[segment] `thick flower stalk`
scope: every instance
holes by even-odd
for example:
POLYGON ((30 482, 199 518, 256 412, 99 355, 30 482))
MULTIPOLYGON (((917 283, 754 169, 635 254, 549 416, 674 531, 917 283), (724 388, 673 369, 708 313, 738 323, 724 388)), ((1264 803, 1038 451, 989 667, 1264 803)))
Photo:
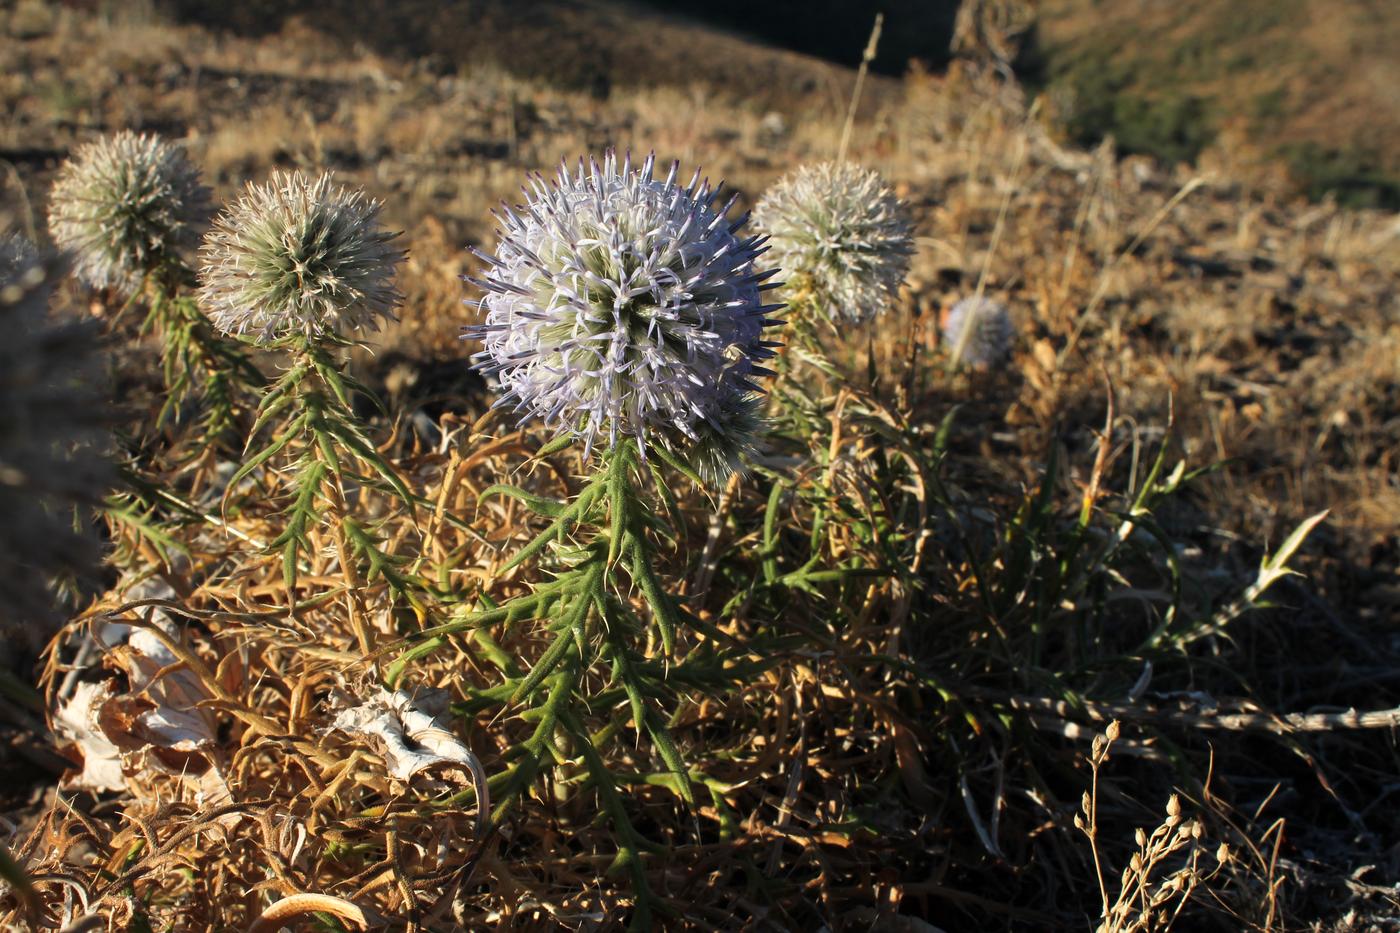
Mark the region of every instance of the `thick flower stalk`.
POLYGON ((561 168, 553 185, 533 178, 525 206, 501 211, 497 256, 483 256, 490 268, 474 282, 486 292, 479 302, 485 319, 466 333, 485 345, 476 356, 478 368, 498 378, 503 394, 500 402, 549 427, 582 438, 586 452, 600 443, 612 449, 623 437, 638 440, 643 456, 650 444, 682 453, 702 441, 729 470, 753 440, 752 433, 733 429, 754 419, 730 417, 757 393, 754 377, 770 374, 759 364, 774 354, 763 333, 778 306, 761 299, 772 271, 756 267, 763 239, 738 234, 743 222, 727 219, 733 199, 724 204, 697 172, 685 186, 677 183, 678 165, 658 180, 651 156, 638 168, 610 153, 602 161, 561 168))
POLYGON ((972 295, 956 303, 948 312, 943 324, 943 338, 949 348, 950 365, 955 367, 961 363, 980 368, 988 367, 1004 361, 1009 355, 1015 334, 1013 321, 1005 305, 993 299, 972 295))
POLYGON ((397 234, 384 230, 377 221, 381 205, 361 192, 336 185, 329 172, 312 179, 299 172, 278 174, 266 185, 249 185, 244 195, 217 219, 202 248, 200 301, 216 327, 226 334, 266 345, 293 340, 311 343, 354 339, 359 332, 377 330, 382 320, 392 320, 400 296, 394 285, 395 270, 405 253, 394 244, 397 234))
POLYGON ((906 277, 914 250, 913 225, 907 209, 876 172, 843 162, 803 166, 782 179, 762 197, 754 212, 754 225, 771 238, 772 258, 785 277, 796 315, 811 311, 834 322, 862 324, 891 308, 906 277))
POLYGON ((128 296, 137 292, 146 277, 170 264, 180 264, 182 254, 196 244, 210 213, 209 190, 201 184, 198 171, 181 149, 153 135, 125 131, 82 146, 60 169, 50 195, 49 228, 56 245, 72 256, 74 275, 94 288, 112 288, 128 296))
POLYGON ((95 389, 103 377, 90 327, 49 321, 47 299, 60 270, 56 261, 34 258, 14 277, 0 283, 0 328, 6 336, 0 343, 0 516, 0 628, 39 635, 56 614, 51 582, 59 575, 91 572, 98 551, 95 541, 74 532, 73 506, 99 502, 110 470, 103 451, 105 405, 95 389))
POLYGON ((203 246, 199 298, 215 325, 226 334, 292 351, 292 366, 264 393, 249 439, 249 446, 265 429, 272 435, 265 445, 248 456, 227 486, 230 490, 290 447, 299 450, 284 530, 271 546, 281 552, 289 599, 298 582, 300 561, 313 551, 312 531, 328 523, 345 580, 351 616, 363 650, 371 651, 373 638, 359 603, 358 563, 379 567, 394 585, 393 561, 379 550, 374 536, 350 515, 344 486, 351 466, 357 482, 385 487, 412 511, 413 496, 389 462, 377 451, 351 407, 351 394, 369 392, 345 374, 335 351, 353 342, 357 334, 391 317, 399 296, 393 282, 403 252, 393 243, 397 235, 381 229, 377 217, 380 205, 360 192, 335 185, 329 174, 313 179, 296 173, 276 175, 266 186, 250 185, 245 195, 216 221, 203 246))

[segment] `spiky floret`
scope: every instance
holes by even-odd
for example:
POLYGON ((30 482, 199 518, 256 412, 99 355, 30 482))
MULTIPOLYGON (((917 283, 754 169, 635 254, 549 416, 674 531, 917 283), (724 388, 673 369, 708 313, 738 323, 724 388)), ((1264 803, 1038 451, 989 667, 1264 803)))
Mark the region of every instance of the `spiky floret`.
POLYGON ((1014 336, 1014 326, 1007 308, 996 300, 984 297, 971 296, 956 303, 949 311, 943 325, 944 340, 954 361, 976 366, 988 366, 1001 362, 1009 355, 1014 336))
POLYGON ((26 272, 38 263, 39 255, 36 247, 25 235, 17 233, 11 233, 0 237, 0 289, 18 282, 26 272))
POLYGON ((153 135, 124 132, 81 146, 61 168, 50 195, 49 230, 57 246, 71 254, 75 276, 96 288, 113 287, 127 294, 136 291, 145 276, 195 244, 209 215, 209 190, 200 183, 198 171, 181 148, 153 135))
POLYGON ((677 183, 678 165, 673 163, 664 179, 654 178, 654 155, 638 168, 609 151, 601 162, 580 160, 573 173, 563 164, 552 186, 537 175, 525 190, 526 204, 499 212, 500 235, 497 256, 481 255, 490 268, 474 283, 486 291, 479 303, 484 323, 466 329, 465 337, 484 341, 475 366, 499 379, 504 395, 499 402, 583 439, 587 451, 601 441, 611 446, 628 436, 687 452, 693 449, 709 464, 732 464, 752 444, 756 405, 741 400, 759 391, 752 378, 771 374, 760 365, 774 347, 763 335, 779 305, 763 303, 762 294, 775 270, 760 270, 756 264, 763 251, 763 237, 738 235, 747 218, 727 219, 735 198, 723 203, 697 171, 686 186, 677 183))
POLYGON ((108 464, 101 454, 104 412, 108 410, 94 390, 102 375, 89 326, 54 323, 47 316, 47 301, 52 285, 62 271, 56 261, 35 259, 16 279, 0 286, 0 330, 7 336, 0 344, 0 516, 0 632, 18 624, 37 634, 55 614, 50 582, 58 573, 86 571, 97 551, 93 541, 75 533, 71 505, 96 501, 104 490, 108 464))
POLYGON ((914 250, 913 225, 906 208, 876 172, 846 163, 822 163, 801 167, 783 178, 762 197, 754 212, 754 225, 771 238, 773 257, 794 290, 805 288, 816 309, 832 318, 861 324, 891 307, 907 275, 914 250))
POLYGON ((382 203, 337 184, 328 172, 314 179, 298 173, 277 173, 266 185, 249 184, 244 195, 217 219, 202 248, 199 300, 214 325, 228 335, 249 336, 261 345, 296 336, 310 340, 349 337, 354 330, 377 330, 382 319, 392 320, 400 295, 394 285, 395 268, 405 255, 393 242, 399 234, 384 230, 377 219, 382 203))

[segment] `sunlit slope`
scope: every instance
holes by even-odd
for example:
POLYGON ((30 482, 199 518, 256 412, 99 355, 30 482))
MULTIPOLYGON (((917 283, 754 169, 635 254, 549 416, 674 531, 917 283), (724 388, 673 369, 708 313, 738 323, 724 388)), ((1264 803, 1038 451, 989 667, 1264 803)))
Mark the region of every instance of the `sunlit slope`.
POLYGON ((1400 5, 1379 0, 1132 0, 1045 0, 1023 62, 1027 73, 1045 83, 1058 113, 1072 135, 1085 143, 1111 131, 1123 149, 1149 152, 1168 159, 1190 158, 1223 134, 1267 157, 1279 157, 1313 194, 1335 189, 1347 201, 1400 205, 1400 5))

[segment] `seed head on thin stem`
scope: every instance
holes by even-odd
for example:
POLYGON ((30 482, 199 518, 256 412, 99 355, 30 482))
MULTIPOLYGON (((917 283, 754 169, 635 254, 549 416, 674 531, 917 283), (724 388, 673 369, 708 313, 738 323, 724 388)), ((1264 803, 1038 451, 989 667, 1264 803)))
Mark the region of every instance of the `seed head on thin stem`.
POLYGON ((679 184, 674 163, 662 180, 654 177, 654 158, 649 156, 639 168, 609 152, 602 161, 561 168, 553 184, 534 177, 521 207, 501 210, 497 256, 481 255, 490 268, 474 281, 486 293, 477 303, 485 319, 464 334, 485 344, 475 358, 479 369, 498 378, 504 393, 500 403, 583 439, 587 450, 600 443, 613 447, 622 436, 657 442, 698 459, 711 477, 728 472, 756 441, 758 419, 755 377, 771 374, 759 364, 773 354, 763 335, 779 305, 764 304, 762 295, 775 271, 759 268, 763 238, 739 236, 744 220, 730 221, 728 204, 696 173, 687 184, 679 184))
POLYGON ((405 254, 393 243, 398 234, 383 230, 377 218, 382 205, 361 192, 336 185, 330 173, 312 179, 299 172, 278 174, 266 185, 249 185, 243 197, 218 217, 202 248, 199 300, 214 325, 225 333, 268 345, 293 336, 313 341, 351 338, 355 331, 376 330, 384 319, 392 320, 400 296, 394 285, 395 269, 405 254))
POLYGON ((209 191, 199 181, 199 173, 181 148, 153 135, 124 132, 81 146, 61 168, 50 195, 49 230, 57 246, 71 254, 75 276, 96 288, 114 288, 129 295, 137 290, 146 275, 195 245, 209 214, 209 191))

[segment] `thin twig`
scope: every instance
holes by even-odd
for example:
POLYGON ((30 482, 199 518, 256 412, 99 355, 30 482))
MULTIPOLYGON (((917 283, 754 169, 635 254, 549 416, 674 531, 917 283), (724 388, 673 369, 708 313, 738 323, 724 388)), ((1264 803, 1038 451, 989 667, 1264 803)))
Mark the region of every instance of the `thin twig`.
POLYGON ((871 62, 875 58, 883 21, 883 14, 877 12, 867 45, 864 51, 846 116, 838 149, 837 163, 845 163, 853 130, 854 122, 865 80, 871 62))

